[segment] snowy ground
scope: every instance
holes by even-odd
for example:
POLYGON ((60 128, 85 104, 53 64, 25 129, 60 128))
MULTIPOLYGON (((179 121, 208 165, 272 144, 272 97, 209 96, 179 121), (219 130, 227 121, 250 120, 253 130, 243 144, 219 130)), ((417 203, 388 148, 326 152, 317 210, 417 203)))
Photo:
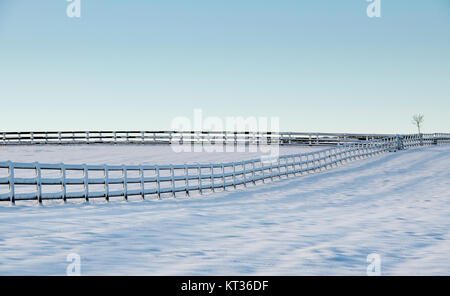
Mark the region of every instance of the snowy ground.
POLYGON ((210 163, 234 161, 252 159, 277 153, 281 155, 287 154, 304 153, 328 148, 323 146, 280 146, 276 145, 270 146, 243 146, 237 147, 233 145, 223 148, 223 145, 213 146, 198 146, 191 150, 200 148, 202 152, 175 152, 170 145, 69 145, 65 146, 49 145, 41 145, 37 146, 0 146, 0 161, 30 162, 53 163, 80 164, 84 163, 89 164, 129 165, 146 164, 173 164, 196 163, 210 163), (224 152, 207 152, 214 147, 221 148, 224 152), (230 153, 225 149, 231 149, 230 153))
MULTIPOLYGON (((57 204, 40 207, 19 204, 13 207, 0 204, 0 275, 43 274, 64 275, 66 271, 68 253, 78 253, 81 257, 81 274, 133 275, 138 274, 169 275, 346 275, 366 275, 367 254, 378 253, 381 257, 381 270, 384 275, 450 274, 450 163, 450 146, 441 146, 391 153, 355 162, 325 172, 217 193, 185 198, 124 202, 116 201, 109 204, 57 204)), ((34 161, 36 150, 27 156, 23 151, 15 152, 12 146, 8 153, 12 160, 25 156, 34 161)), ((125 156, 118 152, 119 162, 133 159, 134 151, 125 156)), ((99 154, 101 164, 117 156, 99 154)), ((79 163, 79 154, 64 158, 79 163)), ((28 149, 57 149, 55 146, 28 149)), ((0 158, 5 158, 3 147, 0 158)), ((95 149, 88 147, 76 149, 95 149)))

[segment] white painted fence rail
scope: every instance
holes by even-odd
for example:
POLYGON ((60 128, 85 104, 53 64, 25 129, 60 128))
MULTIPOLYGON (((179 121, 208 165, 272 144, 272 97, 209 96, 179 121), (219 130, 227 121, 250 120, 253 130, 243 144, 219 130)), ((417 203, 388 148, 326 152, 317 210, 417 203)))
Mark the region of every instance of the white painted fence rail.
POLYGON ((61 145, 74 144, 168 144, 177 143, 184 144, 188 143, 199 144, 203 143, 246 144, 270 144, 274 143, 284 145, 284 144, 317 145, 332 145, 358 142, 388 137, 394 135, 378 134, 356 134, 334 133, 309 133, 287 132, 274 133, 268 132, 263 133, 245 132, 207 131, 58 131, 48 131, 46 132, 6 132, 0 133, 0 145, 28 145, 51 144, 61 145))
POLYGON ((19 200, 36 200, 39 204, 44 200, 53 200, 84 199, 88 201, 95 198, 104 198, 107 202, 110 197, 123 197, 126 201, 129 196, 141 196, 144 200, 147 195, 156 195, 159 199, 164 192, 176 197, 176 193, 183 192, 187 195, 192 191, 198 191, 224 189, 241 185, 246 186, 250 183, 263 182, 277 178, 300 175, 328 169, 352 160, 368 157, 381 153, 425 145, 450 144, 450 134, 428 134, 426 135, 406 135, 389 137, 352 144, 345 144, 314 152, 300 154, 284 155, 272 160, 257 159, 226 163, 169 165, 138 165, 130 166, 50 164, 32 163, 0 162, 0 189, 0 201, 9 201, 13 204, 19 200))

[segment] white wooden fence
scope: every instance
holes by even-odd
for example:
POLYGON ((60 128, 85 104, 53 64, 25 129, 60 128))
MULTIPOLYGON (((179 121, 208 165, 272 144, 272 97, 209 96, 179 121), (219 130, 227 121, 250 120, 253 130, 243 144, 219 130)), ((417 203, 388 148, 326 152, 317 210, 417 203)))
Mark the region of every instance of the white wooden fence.
POLYGON ((352 144, 345 144, 314 152, 300 154, 284 155, 272 160, 255 159, 251 160, 226 163, 170 165, 137 165, 133 166, 87 165, 77 165, 5 162, 0 162, 0 189, 0 201, 9 201, 13 204, 19 200, 36 200, 39 204, 44 200, 60 199, 65 201, 69 199, 84 199, 88 201, 95 198, 104 198, 107 202, 110 197, 123 197, 126 201, 129 196, 140 196, 144 199, 148 195, 155 195, 160 199, 162 194, 170 194, 175 198, 177 193, 184 192, 187 196, 192 191, 197 191, 201 193, 206 190, 214 191, 240 185, 255 184, 259 181, 265 182, 277 178, 306 174, 331 168, 352 160, 368 157, 381 153, 425 145, 450 144, 450 134, 431 134, 429 135, 410 135, 389 137, 352 144))
POLYGON ((0 145, 28 145, 51 144, 61 145, 74 144, 169 144, 176 143, 184 144, 188 143, 197 144, 202 143, 245 144, 278 144, 325 145, 332 145, 358 142, 388 137, 394 135, 376 134, 356 134, 334 133, 307 133, 285 132, 276 133, 268 132, 237 132, 215 131, 122 131, 56 131, 54 132, 6 132, 0 133, 0 145))

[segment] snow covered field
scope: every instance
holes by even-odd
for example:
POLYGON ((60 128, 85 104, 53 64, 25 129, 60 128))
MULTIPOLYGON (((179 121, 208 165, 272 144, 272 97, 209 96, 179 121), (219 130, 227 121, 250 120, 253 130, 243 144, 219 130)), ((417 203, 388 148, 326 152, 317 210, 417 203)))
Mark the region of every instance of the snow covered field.
MULTIPOLYGON (((140 274, 165 275, 346 275, 366 275, 367 254, 376 253, 381 256, 381 270, 383 275, 450 274, 450 146, 437 146, 391 153, 353 162, 328 171, 225 192, 173 199, 86 204, 48 205, 42 207, 18 204, 13 207, 4 204, 0 205, 0 275, 43 274, 64 275, 68 264, 65 257, 72 252, 81 255, 81 274, 131 275, 140 274)), ((81 163, 148 163, 206 161, 204 154, 193 154, 191 160, 180 154, 167 157, 167 150, 160 146, 160 153, 147 153, 144 147, 116 146, 106 153, 94 146, 76 146, 64 148, 64 153, 57 146, 1 147, 1 160, 81 163)), ((225 158, 238 159, 249 155, 209 155, 207 161, 220 161, 225 158)), ((297 153, 291 150, 299 147, 288 147, 281 153, 297 153)))
POLYGON ((170 145, 69 145, 65 146, 49 145, 41 145, 37 146, 4 146, 0 147, 0 161, 30 162, 53 163, 80 164, 84 163, 89 164, 129 165, 148 164, 172 164, 225 162, 251 159, 270 155, 272 148, 274 153, 279 152, 279 155, 300 153, 304 153, 328 148, 323 146, 261 146, 261 148, 254 146, 246 148, 242 146, 238 149, 244 149, 244 151, 238 150, 231 144, 232 152, 225 152, 208 152, 203 149, 201 153, 195 152, 175 152, 170 145))

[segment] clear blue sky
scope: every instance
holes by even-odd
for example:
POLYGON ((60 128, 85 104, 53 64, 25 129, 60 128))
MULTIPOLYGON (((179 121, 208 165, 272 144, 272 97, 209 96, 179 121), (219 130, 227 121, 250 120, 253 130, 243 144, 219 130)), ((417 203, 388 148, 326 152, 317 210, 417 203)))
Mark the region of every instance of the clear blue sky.
POLYGON ((81 19, 71 19, 66 16, 67 1, 63 0, 0 0, 0 131, 130 129, 145 130, 168 129, 174 116, 192 116, 193 108, 202 108, 205 116, 279 116, 281 129, 285 131, 362 132, 415 132, 410 116, 418 111, 425 114, 424 132, 450 131, 450 0, 382 0, 382 18, 372 20, 366 16, 367 1, 363 0, 338 1, 334 0, 307 1, 295 0, 134 0, 127 1, 99 0, 81 0, 81 19))

